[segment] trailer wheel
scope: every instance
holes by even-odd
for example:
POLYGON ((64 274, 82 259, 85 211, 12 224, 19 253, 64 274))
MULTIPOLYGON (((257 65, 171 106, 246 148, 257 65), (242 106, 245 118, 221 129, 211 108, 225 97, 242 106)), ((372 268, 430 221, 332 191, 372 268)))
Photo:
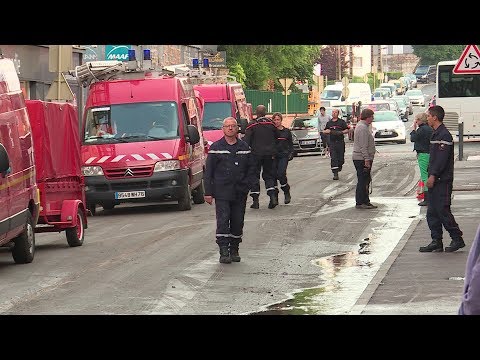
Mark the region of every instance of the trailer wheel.
POLYGON ((83 210, 80 207, 77 212, 77 226, 70 228, 66 229, 66 235, 67 241, 70 247, 82 246, 84 239, 84 233, 85 227, 84 214, 83 210))
POLYGON ((181 211, 191 210, 192 205, 191 204, 191 189, 189 184, 184 188, 184 192, 182 196, 178 201, 178 209, 181 211))
POLYGON ((204 187, 204 180, 202 179, 201 183, 193 192, 193 200, 194 204, 200 204, 205 203, 204 194, 205 194, 204 187))
POLYGON ((96 214, 96 204, 89 204, 88 203, 87 208, 90 212, 92 216, 95 216, 96 214))
POLYGON ((35 235, 33 221, 30 211, 27 211, 27 217, 26 221, 25 226, 21 234, 14 239, 14 246, 12 249, 12 255, 15 263, 20 264, 30 263, 33 261, 35 250, 35 235))

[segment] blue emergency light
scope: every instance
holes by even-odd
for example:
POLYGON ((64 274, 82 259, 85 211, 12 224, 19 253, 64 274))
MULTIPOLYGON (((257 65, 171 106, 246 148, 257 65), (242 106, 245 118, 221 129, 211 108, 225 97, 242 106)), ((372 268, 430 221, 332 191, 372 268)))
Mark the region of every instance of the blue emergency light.
POLYGON ((208 68, 209 66, 209 60, 208 58, 204 58, 203 61, 203 68, 208 68))
POLYGON ((193 68, 199 68, 199 59, 197 58, 193 58, 195 59, 192 59, 193 68))
POLYGON ((143 59, 146 60, 151 60, 151 56, 150 49, 144 49, 143 52, 143 59))
POLYGON ((128 52, 128 57, 129 61, 134 61, 136 60, 136 56, 135 51, 134 49, 129 49, 128 52))

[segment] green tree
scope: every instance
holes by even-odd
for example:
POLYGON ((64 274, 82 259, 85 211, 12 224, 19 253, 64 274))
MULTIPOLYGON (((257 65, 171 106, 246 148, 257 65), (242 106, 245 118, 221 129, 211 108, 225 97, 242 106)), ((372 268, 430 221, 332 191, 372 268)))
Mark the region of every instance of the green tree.
POLYGON ((313 66, 320 53, 320 46, 310 45, 218 45, 218 51, 226 51, 227 67, 232 71, 235 66, 239 65, 243 68, 245 75, 245 84, 248 89, 264 89, 271 88, 272 84, 277 90, 282 88, 277 78, 293 78, 303 82, 312 80, 313 66))
POLYGON ((420 58, 420 64, 425 65, 431 65, 436 64, 440 61, 457 60, 461 55, 466 45, 412 45, 413 51, 414 49, 414 54, 420 58))

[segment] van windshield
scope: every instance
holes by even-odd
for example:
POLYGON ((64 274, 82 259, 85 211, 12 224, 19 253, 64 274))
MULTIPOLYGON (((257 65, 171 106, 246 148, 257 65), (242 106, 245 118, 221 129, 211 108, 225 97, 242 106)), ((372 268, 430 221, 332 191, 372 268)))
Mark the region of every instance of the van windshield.
POLYGON ((342 94, 342 91, 340 90, 325 90, 322 92, 321 99, 330 100, 336 100, 340 98, 342 94))
POLYGON ((203 122, 202 126, 203 130, 221 130, 223 125, 223 120, 228 117, 232 117, 231 110, 231 102, 205 102, 203 118, 203 122))
POLYGON ((175 102, 147 102, 143 103, 139 103, 119 104, 88 109, 86 115, 84 139, 84 144, 114 143, 123 142, 134 142, 165 139, 173 139, 179 137, 179 126, 177 106, 175 102))

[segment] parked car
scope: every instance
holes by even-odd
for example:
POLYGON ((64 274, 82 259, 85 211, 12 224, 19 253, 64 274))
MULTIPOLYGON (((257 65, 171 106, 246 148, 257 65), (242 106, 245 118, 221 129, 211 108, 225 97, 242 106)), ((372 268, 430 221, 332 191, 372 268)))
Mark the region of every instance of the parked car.
POLYGON ((391 104, 386 100, 378 100, 380 101, 375 101, 367 103, 363 103, 360 107, 360 113, 363 109, 367 108, 372 109, 374 112, 379 111, 393 110, 391 104))
POLYGON ((396 94, 397 92, 397 86, 395 84, 389 83, 381 83, 379 87, 382 88, 387 88, 391 90, 392 96, 396 94))
POLYGON ((413 107, 412 103, 410 99, 407 95, 398 95, 392 98, 397 99, 402 99, 406 102, 408 110, 408 114, 411 115, 413 114, 413 107))
POLYGON ((374 101, 379 100, 385 100, 391 97, 391 93, 389 89, 385 88, 378 88, 380 89, 376 89, 373 94, 373 99, 374 101))
POLYGON ((412 105, 416 105, 424 107, 425 105, 425 97, 421 89, 412 89, 412 90, 408 90, 405 95, 407 95, 412 103, 412 105))
POLYGON ((374 114, 374 119, 372 123, 372 133, 374 137, 374 142, 388 142, 393 141, 402 144, 406 144, 406 131, 404 123, 400 118, 395 111, 376 111, 374 114))
POLYGON ((406 77, 410 78, 411 82, 411 89, 413 88, 417 88, 417 78, 414 74, 410 73, 409 74, 405 74, 406 77))
POLYGON ((403 121, 408 121, 408 117, 409 113, 408 105, 406 101, 403 97, 393 97, 392 100, 396 101, 397 104, 400 111, 400 116, 403 121))
POLYGON ((296 156, 300 153, 311 152, 317 152, 321 153, 323 149, 322 146, 320 134, 320 131, 318 127, 319 123, 318 117, 312 116, 302 116, 294 119, 291 124, 290 129, 292 133, 293 144, 294 150, 294 156, 296 156))

